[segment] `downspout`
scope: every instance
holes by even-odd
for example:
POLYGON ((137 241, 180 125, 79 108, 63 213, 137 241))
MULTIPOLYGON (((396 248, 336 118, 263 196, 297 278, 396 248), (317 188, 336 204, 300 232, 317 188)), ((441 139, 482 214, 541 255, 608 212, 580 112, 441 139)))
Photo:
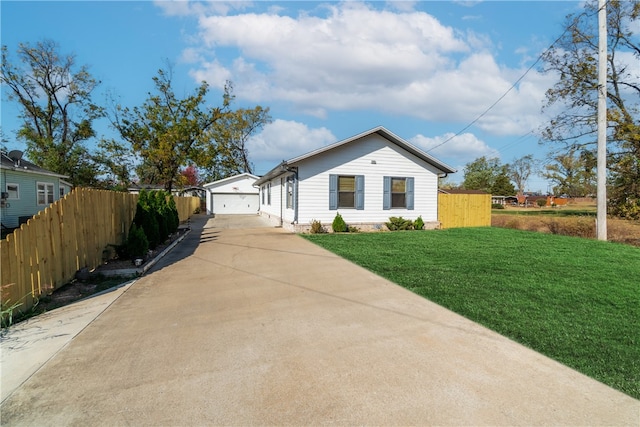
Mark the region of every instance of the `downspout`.
POLYGON ((280 199, 279 203, 280 207, 280 216, 279 214, 280 220, 280 225, 278 226, 282 227, 283 225, 283 214, 284 216, 283 199, 287 196, 283 193, 285 193, 285 180, 281 176, 280 181, 280 199))

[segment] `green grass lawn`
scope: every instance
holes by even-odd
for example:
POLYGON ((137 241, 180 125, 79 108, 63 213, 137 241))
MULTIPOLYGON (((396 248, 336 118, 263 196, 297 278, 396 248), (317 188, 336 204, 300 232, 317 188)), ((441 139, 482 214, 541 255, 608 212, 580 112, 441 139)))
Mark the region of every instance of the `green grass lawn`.
POLYGON ((447 230, 379 233, 326 234, 303 235, 309 240, 410 290, 577 370, 636 398, 640 398, 640 249, 630 246, 593 240, 499 228, 461 228, 447 230))

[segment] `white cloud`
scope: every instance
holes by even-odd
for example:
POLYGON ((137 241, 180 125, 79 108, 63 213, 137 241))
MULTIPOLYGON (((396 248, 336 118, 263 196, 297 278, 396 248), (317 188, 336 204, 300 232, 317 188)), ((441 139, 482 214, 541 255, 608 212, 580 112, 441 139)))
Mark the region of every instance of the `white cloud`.
POLYGON ((417 1, 411 0, 412 1, 404 0, 389 0, 386 2, 388 6, 399 11, 406 12, 408 12, 413 11, 416 5, 417 1))
MULTIPOLYGON (((514 69, 498 64, 490 51, 493 47, 488 36, 445 26, 428 13, 417 11, 396 11, 400 3, 393 2, 394 10, 379 10, 360 2, 328 3, 311 12, 307 11, 294 16, 281 15, 282 9, 272 9, 264 13, 213 14, 202 9, 198 22, 200 44, 196 48, 201 61, 190 73, 197 82, 205 78, 213 87, 222 87, 227 79, 233 80, 237 98, 260 103, 281 101, 291 105, 293 109, 317 117, 327 117, 329 111, 373 111, 447 122, 473 121, 501 96, 526 71, 525 67, 514 69)), ((550 85, 548 79, 532 70, 523 84, 516 88, 497 106, 478 121, 477 125, 484 130, 499 135, 525 132, 537 127, 545 91, 550 85)), ((194 50, 185 54, 185 58, 197 58, 194 50)))
POLYGON ((298 122, 276 119, 271 123, 266 125, 260 133, 249 139, 247 145, 251 158, 270 163, 274 166, 280 162, 311 151, 334 142, 336 142, 336 137, 327 129, 323 127, 319 128, 311 129, 306 125, 298 122))
POLYGON ((437 158, 443 161, 455 164, 466 164, 480 157, 485 156, 491 158, 496 157, 500 157, 500 153, 496 150, 490 147, 484 142, 471 133, 465 133, 455 137, 453 133, 449 133, 433 138, 424 136, 419 134, 408 141, 437 158))

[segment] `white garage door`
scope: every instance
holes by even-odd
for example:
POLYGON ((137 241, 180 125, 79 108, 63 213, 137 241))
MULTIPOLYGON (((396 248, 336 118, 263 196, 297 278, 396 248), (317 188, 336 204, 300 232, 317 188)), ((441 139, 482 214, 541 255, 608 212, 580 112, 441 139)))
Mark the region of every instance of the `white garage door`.
POLYGON ((212 212, 215 214, 254 214, 258 212, 259 206, 259 198, 258 194, 246 194, 237 193, 233 194, 213 194, 212 200, 213 200, 212 212))

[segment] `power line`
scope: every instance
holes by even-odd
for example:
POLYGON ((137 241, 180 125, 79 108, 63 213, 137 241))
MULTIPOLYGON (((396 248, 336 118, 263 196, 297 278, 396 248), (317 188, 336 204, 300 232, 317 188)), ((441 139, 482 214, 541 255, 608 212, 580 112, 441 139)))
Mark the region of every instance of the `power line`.
POLYGON ((559 42, 565 35, 568 32, 575 26, 580 18, 587 15, 587 12, 583 12, 575 18, 573 23, 567 27, 561 35, 551 43, 551 45, 540 54, 532 65, 511 85, 509 89, 490 106, 475 119, 454 135, 426 151, 427 153, 449 142, 460 135, 488 113, 490 111, 512 91, 537 64, 547 52, 553 48, 555 44, 559 42))

